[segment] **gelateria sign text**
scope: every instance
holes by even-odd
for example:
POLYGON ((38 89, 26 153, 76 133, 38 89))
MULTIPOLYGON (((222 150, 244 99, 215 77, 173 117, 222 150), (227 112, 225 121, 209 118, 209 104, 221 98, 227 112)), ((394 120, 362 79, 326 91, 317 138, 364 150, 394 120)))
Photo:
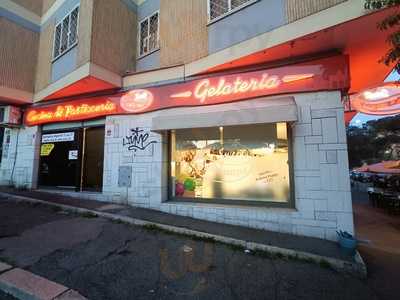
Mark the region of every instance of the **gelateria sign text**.
POLYGON ((343 56, 336 56, 293 65, 247 72, 204 78, 173 84, 151 87, 144 89, 134 89, 129 91, 117 93, 113 95, 87 98, 28 108, 24 116, 25 124, 31 126, 47 123, 73 121, 102 117, 107 115, 126 114, 136 114, 169 108, 191 106, 211 105, 244 100, 265 96, 282 94, 328 90, 346 90, 349 86, 349 79, 347 57, 343 56))

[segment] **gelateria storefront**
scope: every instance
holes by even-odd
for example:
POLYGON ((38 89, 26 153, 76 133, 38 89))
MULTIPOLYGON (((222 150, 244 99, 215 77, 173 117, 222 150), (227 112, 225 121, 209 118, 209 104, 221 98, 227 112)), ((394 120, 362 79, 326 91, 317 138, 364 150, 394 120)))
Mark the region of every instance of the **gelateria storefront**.
MULTIPOLYGON (((102 118, 104 122, 104 149, 101 193, 97 194, 100 200, 122 203, 212 221, 329 239, 335 239, 337 229, 353 232, 353 221, 348 173, 347 149, 342 100, 350 85, 346 56, 331 56, 285 66, 205 77, 164 85, 128 89, 112 95, 88 98, 29 108, 25 115, 25 124, 47 126, 54 123, 85 122, 102 118)), ((80 165, 84 168, 91 168, 96 164, 80 165)), ((81 174, 90 173, 90 170, 83 170, 81 174)), ((77 159, 83 154, 78 150, 77 159)))

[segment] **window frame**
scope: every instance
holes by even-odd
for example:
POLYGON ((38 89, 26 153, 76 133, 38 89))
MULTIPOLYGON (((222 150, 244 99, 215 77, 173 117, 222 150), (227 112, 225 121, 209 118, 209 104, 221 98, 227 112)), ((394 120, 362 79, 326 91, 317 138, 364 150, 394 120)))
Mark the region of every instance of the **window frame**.
POLYGON ((261 0, 250 0, 237 7, 233 9, 232 10, 231 1, 233 0, 227 0, 228 2, 228 11, 225 13, 213 19, 211 19, 211 0, 207 0, 207 25, 213 24, 214 23, 230 15, 235 13, 240 10, 244 9, 244 8, 253 4, 261 0))
POLYGON ((78 44, 79 38, 79 30, 80 8, 80 4, 77 4, 70 10, 68 12, 63 18, 54 25, 53 41, 52 54, 52 62, 54 62, 55 61, 68 52, 78 44), (77 7, 78 9, 77 23, 76 30, 76 41, 71 45, 69 45, 69 41, 71 33, 71 17, 72 13, 77 7), (67 39, 67 48, 61 53, 62 36, 63 28, 63 23, 65 19, 66 19, 69 18, 68 28, 67 39), (61 25, 60 39, 59 46, 59 54, 56 56, 54 56, 55 51, 56 39, 56 34, 57 30, 56 30, 59 25, 61 25))
POLYGON ((0 133, 1 131, 0 136, 0 165, 1 167, 3 152, 4 139, 6 132, 5 127, 0 126, 0 133))
POLYGON ((213 205, 243 206, 248 207, 258 207, 275 208, 296 209, 295 201, 294 158, 294 142, 292 130, 293 122, 285 122, 287 125, 288 156, 289 178, 289 186, 290 188, 288 202, 259 201, 255 200, 245 200, 213 198, 211 199, 202 198, 176 197, 172 195, 172 186, 171 165, 172 153, 171 130, 168 130, 167 135, 168 150, 167 157, 168 161, 167 174, 168 196, 165 202, 172 203, 197 203, 213 205))
POLYGON ((160 10, 155 11, 149 15, 141 19, 138 23, 137 42, 138 40, 137 49, 137 59, 139 59, 151 54, 159 50, 160 48, 160 10), (140 53, 141 45, 141 35, 140 37, 141 31, 141 24, 147 20, 148 22, 148 33, 146 39, 147 39, 148 47, 150 43, 150 18, 157 14, 157 21, 158 19, 157 26, 157 46, 153 49, 143 53, 143 54, 140 53))

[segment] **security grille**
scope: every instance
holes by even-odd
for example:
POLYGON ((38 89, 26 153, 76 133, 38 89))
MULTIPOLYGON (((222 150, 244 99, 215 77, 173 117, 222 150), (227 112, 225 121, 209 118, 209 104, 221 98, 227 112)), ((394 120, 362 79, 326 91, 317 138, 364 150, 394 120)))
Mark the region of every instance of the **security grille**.
POLYGON ((144 20, 143 20, 140 25, 140 52, 139 50, 140 55, 143 55, 149 51, 148 48, 148 40, 149 24, 148 19, 144 20))
POLYGON ((54 50, 53 57, 55 58, 59 56, 60 54, 60 45, 61 35, 62 25, 61 23, 57 25, 55 31, 54 46, 54 50))
POLYGON ((215 20, 216 19, 232 11, 240 8, 251 2, 254 2, 254 0, 209 0, 209 21, 215 20))
POLYGON ((77 40, 77 35, 78 21, 79 9, 77 6, 72 12, 70 16, 70 30, 69 41, 69 45, 71 46, 75 44, 77 40))
POLYGON ((159 48, 159 12, 157 12, 139 22, 139 26, 140 30, 139 31, 139 57, 143 56, 159 48))
POLYGON ((78 28, 79 6, 75 8, 56 25, 55 30, 54 36, 53 55, 53 59, 57 58, 63 54, 71 48, 77 44, 78 38, 78 33, 77 35, 78 28))
POLYGON ((150 17, 150 28, 149 35, 150 33, 149 40, 149 49, 150 51, 154 49, 158 48, 158 14, 154 14, 154 15, 150 17))
POLYGON ((68 48, 68 43, 69 25, 69 17, 67 18, 65 18, 62 23, 61 41, 61 46, 60 51, 61 53, 65 52, 68 48))

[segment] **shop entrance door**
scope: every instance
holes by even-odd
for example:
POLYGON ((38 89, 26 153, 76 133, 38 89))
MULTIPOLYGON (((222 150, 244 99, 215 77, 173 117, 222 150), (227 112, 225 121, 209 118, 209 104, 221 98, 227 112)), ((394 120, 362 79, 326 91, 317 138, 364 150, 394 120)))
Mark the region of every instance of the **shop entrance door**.
POLYGON ((102 192, 103 172, 104 146, 104 135, 105 131, 104 126, 98 126, 94 127, 88 127, 46 132, 42 136, 42 140, 40 157, 39 184, 42 188, 51 187, 70 189, 77 191, 93 191, 102 192))
POLYGON ((104 149, 104 137, 105 131, 104 127, 94 127, 90 128, 84 128, 83 134, 84 138, 82 172, 82 189, 88 191, 101 191, 103 182, 103 171, 104 149))
POLYGON ((46 133, 42 135, 42 141, 40 155, 39 185, 43 186, 76 189, 78 181, 77 180, 79 173, 79 130, 69 130, 69 131, 46 133))

